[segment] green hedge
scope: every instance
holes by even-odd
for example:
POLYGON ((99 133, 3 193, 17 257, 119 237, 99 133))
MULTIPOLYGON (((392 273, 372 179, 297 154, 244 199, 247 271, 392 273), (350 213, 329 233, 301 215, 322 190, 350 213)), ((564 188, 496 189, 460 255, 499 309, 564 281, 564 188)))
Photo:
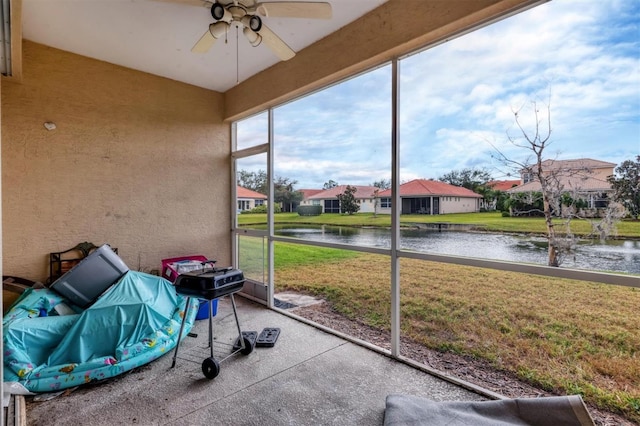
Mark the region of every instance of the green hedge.
MULTIPOLYGON (((249 214, 260 213, 262 214, 267 213, 267 205, 259 205, 261 206, 257 206, 250 210, 246 210, 241 212, 241 214, 249 214)), ((280 205, 276 204, 274 206, 274 213, 280 213, 281 209, 280 205)))
POLYGON ((320 205, 307 205, 301 206, 303 205, 297 207, 297 213, 301 216, 318 216, 322 214, 322 206, 320 205))

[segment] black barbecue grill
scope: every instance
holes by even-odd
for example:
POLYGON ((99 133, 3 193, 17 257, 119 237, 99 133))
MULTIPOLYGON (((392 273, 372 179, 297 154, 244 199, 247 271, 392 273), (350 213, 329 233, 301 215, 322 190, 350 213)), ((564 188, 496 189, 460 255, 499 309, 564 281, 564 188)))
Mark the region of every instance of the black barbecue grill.
MULTIPOLYGON (((202 371, 206 378, 213 379, 218 375, 220 370, 220 363, 239 352, 245 355, 249 354, 254 350, 255 340, 251 339, 241 331, 234 298, 234 294, 242 289, 245 281, 242 271, 230 267, 224 268, 215 268, 215 261, 206 261, 202 263, 203 268, 180 274, 174 283, 177 293, 188 297, 185 312, 188 311, 192 297, 209 300, 217 299, 228 295, 231 301, 238 333, 238 338, 232 352, 219 361, 214 357, 213 340, 212 312, 213 308, 209 302, 209 330, 208 345, 211 355, 202 362, 202 371)), ((178 350, 184 326, 183 319, 180 330, 171 368, 175 367, 178 350)))

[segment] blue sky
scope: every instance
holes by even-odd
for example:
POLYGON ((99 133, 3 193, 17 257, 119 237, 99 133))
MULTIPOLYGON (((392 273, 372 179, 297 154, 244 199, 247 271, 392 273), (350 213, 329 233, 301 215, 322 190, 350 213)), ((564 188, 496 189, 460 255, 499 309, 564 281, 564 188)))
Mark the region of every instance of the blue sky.
MULTIPOLYGON (((492 158, 498 149, 514 160, 525 163, 531 155, 530 150, 515 146, 510 140, 526 144, 514 121, 514 111, 518 110, 527 135, 534 135, 532 101, 536 103, 543 123, 550 118, 552 136, 545 152, 545 158, 569 159, 586 157, 619 164, 640 154, 640 0, 554 0, 403 59, 400 63, 400 178, 402 182, 417 178, 437 178, 450 171, 473 167, 488 169, 496 179, 509 179, 512 172, 492 158)), ((275 175, 297 181, 296 188, 318 188, 331 179, 341 184, 367 185, 381 179, 390 179, 391 65, 384 66, 275 109, 275 175)), ((241 147, 266 142, 266 113, 241 122, 238 127, 241 147)), ((266 169, 266 156, 244 160, 239 163, 239 169, 251 170, 266 169)))

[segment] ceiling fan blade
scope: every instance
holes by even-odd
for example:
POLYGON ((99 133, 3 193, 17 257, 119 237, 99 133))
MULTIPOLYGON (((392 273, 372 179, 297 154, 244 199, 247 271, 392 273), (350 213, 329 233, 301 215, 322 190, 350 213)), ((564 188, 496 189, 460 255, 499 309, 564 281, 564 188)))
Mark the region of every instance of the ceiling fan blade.
POLYGON ((213 45, 217 39, 211 35, 210 31, 207 30, 191 49, 191 52, 198 53, 207 53, 213 45))
POLYGON ((210 7, 213 2, 213 0, 155 0, 158 1, 167 2, 171 3, 184 4, 188 5, 206 7, 210 7))
POLYGON ((196 43, 192 48, 191 51, 195 53, 207 53, 213 45, 217 39, 221 37, 226 34, 230 25, 227 22, 221 21, 209 24, 209 28, 196 43))
POLYGON ((324 2, 293 2, 270 2, 258 3, 256 6, 256 11, 263 16, 268 17, 302 18, 319 19, 330 19, 332 16, 332 9, 330 3, 324 2))
POLYGON ((262 41, 283 61, 289 60, 295 56, 295 52, 279 37, 272 31, 263 23, 261 29, 257 33, 262 37, 262 41))

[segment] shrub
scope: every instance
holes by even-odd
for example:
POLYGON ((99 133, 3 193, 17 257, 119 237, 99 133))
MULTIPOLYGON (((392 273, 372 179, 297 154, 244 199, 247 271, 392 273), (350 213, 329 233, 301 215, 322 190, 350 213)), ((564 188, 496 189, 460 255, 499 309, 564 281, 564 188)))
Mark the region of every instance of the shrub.
POLYGON ((297 213, 301 216, 318 216, 322 214, 322 206, 320 205, 305 205, 303 206, 298 206, 297 211, 297 213))
MULTIPOLYGON (((261 206, 257 206, 250 210, 246 210, 241 212, 241 214, 265 213, 267 213, 267 205, 259 205, 261 206)), ((274 213, 280 213, 281 209, 280 205, 276 204, 274 206, 274 213)))

